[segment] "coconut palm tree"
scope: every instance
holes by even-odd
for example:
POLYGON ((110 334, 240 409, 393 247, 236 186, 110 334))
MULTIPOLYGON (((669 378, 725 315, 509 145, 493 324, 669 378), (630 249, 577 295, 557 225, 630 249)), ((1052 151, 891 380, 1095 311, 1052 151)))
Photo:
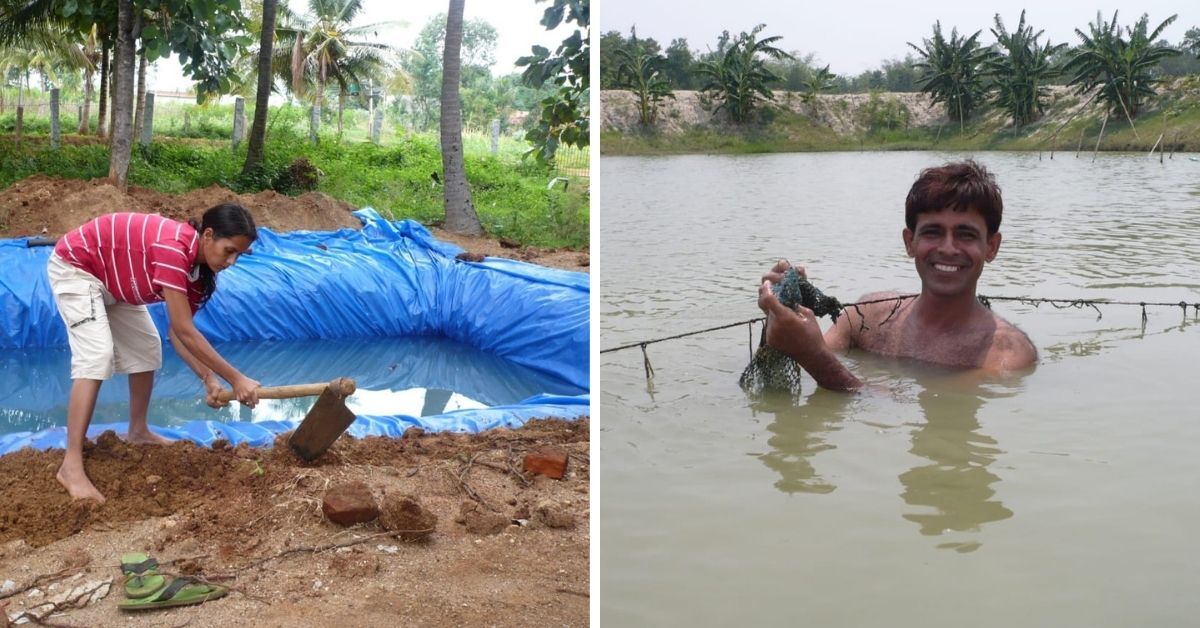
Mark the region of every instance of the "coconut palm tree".
POLYGON ((781 81, 782 77, 770 70, 765 63, 764 57, 777 60, 792 59, 792 55, 774 46, 783 37, 771 36, 759 39, 758 35, 767 25, 759 24, 749 33, 744 32, 717 51, 717 59, 698 63, 695 69, 705 82, 700 90, 715 96, 721 103, 714 111, 727 110, 734 122, 748 121, 760 102, 774 100, 774 95, 768 85, 781 81))
MULTIPOLYGON (((113 49, 117 20, 117 0, 90 0, 84 3, 73 2, 68 4, 52 0, 0 0, 0 46, 24 40, 28 32, 53 24, 70 32, 78 32, 84 36, 83 49, 86 56, 92 57, 92 66, 100 66, 100 85, 97 136, 107 136, 107 122, 110 79, 110 53, 113 49)), ((87 126, 81 125, 85 133, 87 126)), ((90 103, 85 99, 85 107, 90 103)))
POLYGON ((1155 86, 1159 81, 1155 75, 1155 68, 1161 59, 1180 54, 1175 48, 1155 43, 1164 29, 1176 20, 1177 15, 1172 15, 1148 33, 1148 14, 1143 14, 1133 27, 1126 27, 1123 32, 1117 23, 1118 13, 1114 11, 1112 22, 1105 22, 1099 12, 1095 22, 1090 24, 1088 34, 1077 28, 1076 33, 1082 42, 1063 68, 1071 76, 1068 85, 1077 85, 1080 92, 1088 92, 1098 87, 1100 91, 1099 97, 1113 112, 1124 112, 1131 124, 1145 98, 1156 93, 1155 86))
POLYGON ((297 97, 310 97, 314 106, 320 109, 324 100, 326 88, 331 82, 337 85, 339 101, 338 125, 341 132, 341 116, 347 97, 370 79, 378 81, 386 78, 390 65, 389 56, 395 49, 391 46, 362 39, 382 26, 390 26, 389 22, 356 26, 352 23, 362 10, 362 0, 308 0, 308 14, 298 14, 282 6, 278 10, 279 24, 275 30, 277 44, 273 66, 277 75, 285 81, 297 97))
POLYGON ((30 74, 35 71, 42 75, 52 84, 59 84, 59 70, 75 71, 87 68, 93 68, 80 43, 80 37, 66 28, 49 21, 39 20, 27 25, 23 32, 9 43, 0 45, 0 75, 6 75, 12 69, 19 71, 22 79, 18 86, 18 121, 22 115, 24 94, 29 88, 30 74))
POLYGON ((273 75, 271 70, 277 5, 276 0, 263 0, 260 28, 260 42, 257 54, 257 87, 255 97, 255 112, 248 139, 247 155, 242 172, 246 174, 259 170, 262 166, 269 98, 272 89, 273 75))
POLYGON ((923 59, 914 66, 924 71, 918 82, 921 90, 930 94, 933 102, 945 104, 949 118, 960 122, 960 131, 968 117, 983 101, 986 90, 983 80, 982 66, 992 53, 978 44, 979 31, 968 37, 961 37, 953 27, 949 41, 944 37, 939 21, 933 26, 933 37, 924 39, 922 47, 908 43, 923 59))
POLYGON ((77 131, 80 136, 89 132, 91 102, 94 94, 93 80, 100 63, 100 52, 98 48, 99 40, 97 27, 94 23, 85 35, 82 47, 82 53, 89 63, 83 70, 84 100, 77 131))
POLYGON ((118 0, 118 22, 114 61, 114 76, 110 150, 110 160, 108 177, 119 190, 126 190, 132 148, 133 100, 135 57, 135 42, 133 38, 134 12, 133 0, 118 0))
POLYGON ((28 78, 31 71, 36 71, 46 77, 51 84, 59 83, 59 71, 63 70, 76 71, 94 67, 90 62, 80 42, 81 38, 63 27, 47 22, 33 26, 17 41, 10 45, 0 46, 0 63, 5 69, 16 68, 22 72, 25 78, 25 86, 28 87, 28 78))
POLYGON ((1052 55, 1063 48, 1066 44, 1051 45, 1048 41, 1043 45, 1037 43, 1044 31, 1033 32, 1033 26, 1025 24, 1025 11, 1022 11, 1017 29, 1010 33, 1005 27, 999 13, 994 16, 995 27, 990 30, 996 38, 999 51, 985 62, 985 68, 995 87, 995 105, 1009 113, 1015 127, 1020 127, 1039 118, 1045 109, 1042 99, 1048 96, 1047 83, 1057 74, 1050 61, 1052 55))
POLYGON ((450 0, 447 21, 443 63, 443 73, 441 99, 440 132, 444 181, 445 226, 449 231, 471 235, 481 234, 483 230, 472 202, 470 188, 466 179, 462 139, 461 105, 459 95, 461 76, 461 47, 463 35, 463 20, 464 0, 450 0))

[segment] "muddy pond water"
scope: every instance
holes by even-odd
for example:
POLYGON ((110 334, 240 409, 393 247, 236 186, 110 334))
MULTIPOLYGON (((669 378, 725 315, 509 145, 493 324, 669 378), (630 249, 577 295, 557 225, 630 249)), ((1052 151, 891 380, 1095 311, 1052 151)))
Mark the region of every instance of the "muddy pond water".
MULTIPOLYGON (((601 536, 601 616, 605 625, 1048 626, 1188 625, 1200 614, 1200 427, 1199 396, 1200 320, 1193 308, 1148 307, 1104 305, 1099 310, 992 302, 995 310, 1029 334, 1041 354, 1036 371, 1020 376, 990 378, 854 353, 843 358, 872 390, 852 396, 822 391, 807 377, 801 399, 750 399, 736 384, 760 330, 740 327, 646 346, 655 379, 648 385, 640 349, 605 353, 600 358, 601 536)), ((967 155, 909 152, 603 158, 601 189, 601 349, 754 318, 757 277, 779 257, 805 265, 814 284, 847 302, 876 290, 918 291, 918 278, 901 242, 904 197, 920 169, 967 155)), ((1141 155, 1102 155, 982 153, 973 156, 994 171, 1004 192, 1003 242, 997 259, 985 269, 978 290, 987 295, 1200 303, 1200 160, 1180 154, 1162 165, 1141 155)))
MULTIPOLYGON (((236 368, 267 386, 331 381, 339 376, 355 378, 358 391, 347 399, 347 406, 358 415, 388 415, 427 416, 464 408, 478 408, 515 403, 541 393, 572 395, 587 393, 555 376, 516 364, 456 341, 439 337, 415 337, 230 343, 218 344, 215 348, 236 368)), ((66 424, 66 402, 70 388, 70 352, 66 347, 0 351, 0 433, 34 431, 66 424)), ((164 366, 158 373, 149 413, 151 425, 174 426, 194 420, 241 421, 303 419, 316 398, 263 400, 253 410, 235 403, 223 409, 210 409, 203 401, 203 388, 196 376, 169 347, 164 349, 164 366)), ((125 422, 128 418, 128 384, 125 376, 118 376, 103 384, 92 423, 125 422)))

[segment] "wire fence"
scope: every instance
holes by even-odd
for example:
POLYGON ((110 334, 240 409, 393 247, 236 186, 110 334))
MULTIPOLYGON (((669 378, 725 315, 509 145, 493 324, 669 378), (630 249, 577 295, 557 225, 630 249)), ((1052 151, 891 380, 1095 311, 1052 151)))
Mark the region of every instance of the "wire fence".
MULTIPOLYGON (((1188 308, 1193 308, 1193 317, 1200 317, 1200 302, 1190 302, 1183 300, 1174 302, 1119 301, 1105 299, 1059 298, 1050 298, 1015 296, 998 296, 978 295, 979 301, 990 309, 992 301, 1007 301, 1016 302, 1036 308, 1040 305, 1047 304, 1059 309, 1075 309, 1092 308, 1097 314, 1097 321, 1104 315, 1099 306, 1136 306, 1141 308, 1141 323, 1144 328, 1148 320, 1147 307, 1180 308, 1182 314, 1186 319, 1188 308)), ((745 325, 765 322, 766 317, 754 318, 652 339, 644 340, 599 350, 603 354, 641 347, 644 355, 646 346, 656 343, 698 335, 745 325)), ((892 311, 879 325, 886 324, 894 317, 903 301, 914 298, 919 295, 911 294, 846 304, 842 304, 840 310, 851 309, 858 311, 862 329, 867 329, 866 320, 859 307, 865 305, 886 302, 895 302, 892 311)))
POLYGON ((590 151, 588 147, 560 146, 555 153, 555 168, 558 174, 581 177, 590 177, 590 151))

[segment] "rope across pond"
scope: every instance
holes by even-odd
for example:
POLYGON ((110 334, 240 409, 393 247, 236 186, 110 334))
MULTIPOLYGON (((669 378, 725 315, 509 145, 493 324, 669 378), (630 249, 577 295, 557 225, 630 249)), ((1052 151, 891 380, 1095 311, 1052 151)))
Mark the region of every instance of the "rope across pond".
MULTIPOLYGON (((1008 301, 1031 305, 1036 308, 1043 304, 1048 304, 1058 309, 1074 308, 1079 309, 1090 307, 1097 312, 1097 320, 1102 319, 1101 305, 1134 306, 1141 307, 1141 319, 1143 326, 1148 322, 1146 307, 1179 307, 1185 317, 1189 307, 1194 309, 1194 315, 1200 316, 1200 302, 1189 303, 1185 301, 1171 302, 1125 301, 1116 301, 1104 299, 1060 298, 1044 298, 1015 296, 996 296, 978 295, 980 302, 990 308, 993 301, 1008 301)), ((752 340, 752 327, 755 322, 765 322, 766 317, 759 317, 698 330, 601 349, 599 353, 603 354, 641 347, 645 360, 648 377, 654 375, 644 348, 648 345, 722 330, 745 325, 750 326, 752 340)), ((881 324, 886 324, 896 313, 904 300, 915 298, 915 294, 861 301, 842 305, 842 309, 853 308, 860 314, 861 329, 866 329, 865 320, 859 307, 884 302, 895 302, 893 309, 881 324)))

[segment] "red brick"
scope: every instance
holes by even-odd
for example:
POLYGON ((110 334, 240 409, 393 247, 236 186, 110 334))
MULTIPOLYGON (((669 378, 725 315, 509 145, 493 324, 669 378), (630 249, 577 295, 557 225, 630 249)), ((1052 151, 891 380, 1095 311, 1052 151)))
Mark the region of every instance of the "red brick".
POLYGON ((560 479, 564 477, 568 459, 567 453, 560 448, 549 446, 544 446, 536 449, 527 454, 524 460, 524 467, 527 472, 544 475, 551 478, 560 479))
POLYGON ((368 486, 362 482, 351 482, 333 486, 327 492, 323 500, 322 509, 325 515, 329 520, 342 525, 350 525, 374 520, 380 515, 380 509, 368 486))

